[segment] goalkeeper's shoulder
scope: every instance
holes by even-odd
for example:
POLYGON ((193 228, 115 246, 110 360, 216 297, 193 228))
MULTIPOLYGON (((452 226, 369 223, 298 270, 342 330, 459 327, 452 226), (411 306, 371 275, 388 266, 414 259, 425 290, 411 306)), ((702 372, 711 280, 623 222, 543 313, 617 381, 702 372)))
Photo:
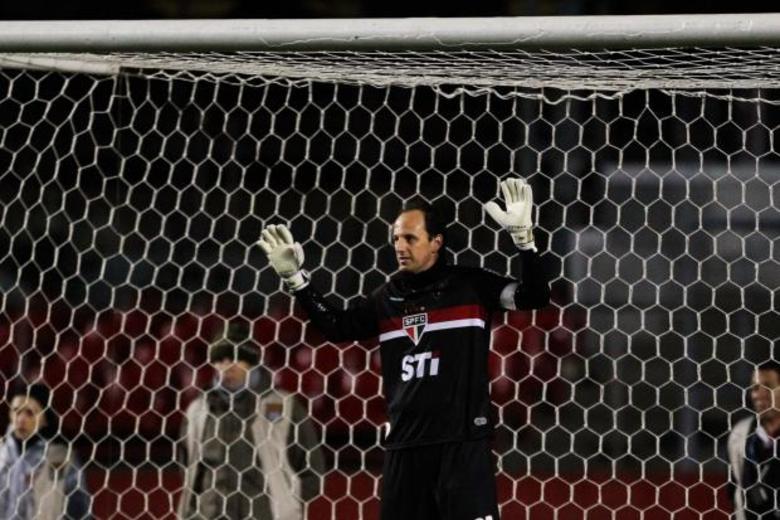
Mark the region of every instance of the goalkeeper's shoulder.
MULTIPOLYGON (((533 276, 534 280, 527 280, 542 283, 548 283, 549 279, 546 275, 546 271, 543 267, 543 260, 540 254, 534 249, 521 249, 517 248, 509 254, 510 261, 514 266, 514 259, 520 260, 518 264, 522 267, 521 271, 523 275, 530 270, 529 278, 533 276)), ((508 272, 503 272, 487 267, 483 267, 451 264, 447 266, 451 273, 457 276, 468 278, 477 278, 484 277, 503 278, 509 280, 515 280, 516 276, 508 272)))
MULTIPOLYGON (((521 278, 487 268, 467 266, 452 266, 451 271, 452 275, 449 279, 460 280, 459 284, 470 288, 488 308, 508 310, 527 310, 540 309, 548 306, 550 302, 550 292, 548 280, 541 274, 523 272, 521 278)), ((538 256, 535 252, 529 253, 538 256)))

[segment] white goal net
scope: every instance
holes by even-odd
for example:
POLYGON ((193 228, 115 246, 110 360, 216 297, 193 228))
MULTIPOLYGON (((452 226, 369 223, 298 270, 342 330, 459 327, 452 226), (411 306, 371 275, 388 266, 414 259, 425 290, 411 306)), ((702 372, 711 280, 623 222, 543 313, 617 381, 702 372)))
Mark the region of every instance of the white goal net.
POLYGON ((339 305, 377 288, 395 268, 387 231, 403 202, 417 194, 441 204, 451 216, 450 243, 453 262, 510 272, 514 246, 482 213, 482 203, 497 198, 499 181, 514 174, 528 178, 538 203, 538 243, 552 281, 553 303, 547 310, 509 313, 494 323, 490 370, 496 418, 502 519, 726 519, 731 510, 724 443, 733 424, 750 414, 746 393, 755 364, 772 359, 780 322, 774 296, 780 285, 777 134, 780 123, 780 53, 776 48, 666 50, 532 52, 518 51, 172 53, 138 54, 2 54, 0 60, 0 382, 5 393, 41 379, 52 389, 51 405, 59 417, 58 433, 81 459, 93 514, 99 518, 162 518, 176 511, 183 471, 173 458, 185 409, 213 383, 207 348, 225 324, 246 324, 276 387, 299 398, 314 426, 325 462, 321 493, 308 500, 308 519, 377 519, 382 426, 386 419, 375 344, 329 344, 304 318, 255 244, 264 224, 285 222, 303 245, 313 284, 339 305))

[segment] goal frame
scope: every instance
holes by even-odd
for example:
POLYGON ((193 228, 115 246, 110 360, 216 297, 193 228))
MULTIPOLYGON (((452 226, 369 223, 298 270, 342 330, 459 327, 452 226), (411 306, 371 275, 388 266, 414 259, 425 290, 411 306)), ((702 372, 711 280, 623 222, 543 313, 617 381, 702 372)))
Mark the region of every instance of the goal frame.
POLYGON ((80 21, 0 21, 0 52, 101 52, 124 51, 149 52, 157 51, 196 52, 218 51, 387 50, 543 49, 572 48, 576 49, 751 46, 780 44, 780 13, 663 15, 455 18, 342 19, 154 20, 80 21))

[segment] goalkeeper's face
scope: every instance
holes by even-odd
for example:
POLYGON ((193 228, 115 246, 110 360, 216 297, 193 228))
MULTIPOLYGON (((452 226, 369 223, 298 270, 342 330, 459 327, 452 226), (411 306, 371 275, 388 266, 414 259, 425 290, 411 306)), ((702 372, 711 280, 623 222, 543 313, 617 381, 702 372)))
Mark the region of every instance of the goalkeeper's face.
POLYGON ((418 209, 401 213, 395 221, 392 230, 392 239, 396 256, 400 270, 412 273, 417 273, 427 270, 436 263, 443 241, 442 235, 431 237, 426 228, 424 213, 418 209))
POLYGON ((751 389, 751 398, 754 409, 759 415, 780 415, 780 375, 774 370, 757 370, 754 376, 753 385, 751 389))

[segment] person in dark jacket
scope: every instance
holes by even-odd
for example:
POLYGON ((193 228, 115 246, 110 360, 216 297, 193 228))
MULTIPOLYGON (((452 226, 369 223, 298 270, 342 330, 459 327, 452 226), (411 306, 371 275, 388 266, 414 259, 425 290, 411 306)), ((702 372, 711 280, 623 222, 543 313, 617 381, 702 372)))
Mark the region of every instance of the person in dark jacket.
POLYGON ((531 188, 523 179, 510 179, 501 183, 507 210, 490 201, 484 208, 509 233, 519 250, 522 271, 519 279, 505 277, 482 269, 450 265, 444 260, 446 224, 430 204, 416 200, 404 207, 392 226, 392 239, 399 268, 382 287, 348 310, 336 309, 311 285, 303 268, 303 250, 284 225, 268 225, 263 231, 259 245, 268 256, 269 262, 307 312, 310 320, 332 342, 378 338, 390 428, 385 440, 386 454, 383 471, 381 512, 383 520, 476 520, 500 520, 496 496, 495 467, 490 442, 493 426, 490 414, 489 379, 487 369, 491 316, 498 312, 537 309, 549 303, 549 283, 540 265, 532 228, 533 201, 531 188))
POLYGON ((317 434, 301 403, 292 395, 272 388, 270 373, 259 365, 259 348, 242 332, 235 333, 234 326, 224 338, 212 345, 209 352, 210 361, 216 370, 215 385, 188 407, 182 430, 179 458, 184 470, 184 481, 178 516, 183 519, 264 520, 303 520, 307 502, 319 495, 325 465, 317 434))
POLYGON ((780 520, 780 363, 776 361, 769 361, 759 365, 754 374, 750 397, 755 414, 740 421, 733 428, 728 441, 728 453, 731 470, 735 519, 740 520, 780 520))

